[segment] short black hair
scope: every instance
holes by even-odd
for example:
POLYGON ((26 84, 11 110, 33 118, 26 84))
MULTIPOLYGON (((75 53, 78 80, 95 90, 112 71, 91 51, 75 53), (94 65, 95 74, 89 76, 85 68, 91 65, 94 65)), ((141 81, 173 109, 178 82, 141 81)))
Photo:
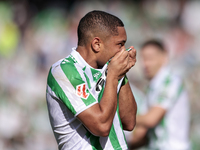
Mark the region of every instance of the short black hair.
POLYGON ((149 40, 143 43, 141 47, 142 49, 147 46, 151 46, 150 45, 157 47, 161 52, 166 52, 166 50, 162 41, 161 40, 157 40, 153 39, 151 40, 149 40))
POLYGON ((95 35, 95 36, 101 33, 105 33, 109 35, 118 35, 118 32, 117 27, 124 27, 124 25, 122 21, 117 17, 113 15, 103 11, 102 11, 95 10, 88 13, 81 19, 79 23, 77 32, 78 34, 78 45, 80 46, 84 46, 82 45, 86 44, 88 36, 88 31, 95 35))

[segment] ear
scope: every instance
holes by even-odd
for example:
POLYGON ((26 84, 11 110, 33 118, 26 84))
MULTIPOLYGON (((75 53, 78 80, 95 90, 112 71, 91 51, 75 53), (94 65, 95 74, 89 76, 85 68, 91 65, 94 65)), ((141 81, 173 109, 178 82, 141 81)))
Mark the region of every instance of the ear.
POLYGON ((92 41, 91 46, 92 48, 95 52, 99 52, 101 47, 102 43, 101 39, 99 37, 95 37, 92 41))

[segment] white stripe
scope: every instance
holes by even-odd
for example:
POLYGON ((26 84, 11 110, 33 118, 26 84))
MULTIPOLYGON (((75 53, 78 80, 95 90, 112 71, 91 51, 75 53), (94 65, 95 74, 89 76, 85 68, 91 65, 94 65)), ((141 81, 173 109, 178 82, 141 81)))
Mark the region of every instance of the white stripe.
MULTIPOLYGON (((86 80, 85 76, 84 76, 82 68, 84 67, 80 64, 76 63, 74 64, 76 68, 79 73, 79 74, 84 82, 87 83, 86 80)), ((87 85, 87 84, 86 83, 86 85, 87 85)), ((88 87, 87 86, 87 88, 88 88, 88 87)))
POLYGON ((86 134, 84 137, 84 140, 87 142, 84 142, 84 144, 82 148, 82 149, 87 150, 93 150, 92 145, 90 141, 90 138, 87 138, 86 134))
POLYGON ((116 113, 113 121, 114 129, 116 133, 120 146, 123 147, 126 145, 126 142, 124 138, 123 130, 121 128, 118 116, 117 111, 116 113))
MULTIPOLYGON (((93 75, 92 75, 91 69, 87 67, 86 68, 85 72, 88 77, 90 81, 90 84, 92 84, 93 81, 93 75)), ((91 86, 93 86, 91 85, 91 86)))
POLYGON ((117 94, 119 92, 122 82, 124 78, 123 76, 120 80, 120 81, 117 88, 117 94))
POLYGON ((102 148, 104 149, 108 149, 109 147, 109 150, 114 150, 114 149, 109 138, 110 137, 100 137, 99 141, 101 145, 102 148), (105 144, 106 144, 106 145, 105 146, 105 144))

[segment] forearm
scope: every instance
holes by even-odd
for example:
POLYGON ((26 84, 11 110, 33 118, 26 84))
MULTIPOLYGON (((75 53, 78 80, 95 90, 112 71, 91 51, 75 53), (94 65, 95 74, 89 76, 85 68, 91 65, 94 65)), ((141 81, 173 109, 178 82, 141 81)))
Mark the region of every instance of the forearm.
POLYGON ((88 129, 92 133, 97 136, 108 136, 111 128, 114 116, 116 112, 117 106, 117 90, 118 80, 116 79, 111 78, 113 77, 108 76, 107 79, 104 91, 103 90, 103 95, 101 99, 100 103, 98 103, 85 110, 85 111, 79 114, 78 117, 88 129))
POLYGON ((140 126, 137 126, 137 124, 133 132, 133 137, 132 135, 131 141, 130 139, 128 143, 129 149, 135 149, 145 145, 148 143, 148 139, 146 134, 147 134, 148 129, 144 127, 140 126))
POLYGON ((103 95, 101 100, 99 104, 99 105, 101 112, 101 119, 100 119, 102 123, 108 122, 111 126, 112 124, 112 123, 114 116, 116 112, 117 106, 117 92, 118 80, 108 76, 107 79, 103 95))
POLYGON ((164 116, 166 112, 166 110, 160 107, 155 106, 151 108, 146 114, 142 115, 138 115, 137 118, 137 124, 143 126, 147 128, 153 128, 161 121, 164 116))
POLYGON ((124 130, 132 130, 134 128, 136 120, 136 115, 137 107, 134 96, 133 96, 129 83, 125 84, 127 85, 122 86, 121 91, 120 89, 119 102, 119 107, 120 115, 124 130))
POLYGON ((145 114, 143 115, 138 115, 136 120, 138 121, 136 121, 137 125, 145 127, 150 128, 152 127, 150 118, 152 118, 147 115, 149 114, 145 114))
POLYGON ((138 115, 136 120, 138 121, 136 121, 138 125, 148 128, 152 128, 156 126, 157 122, 158 121, 153 121, 155 120, 153 115, 152 117, 150 114, 147 114, 143 115, 138 115))

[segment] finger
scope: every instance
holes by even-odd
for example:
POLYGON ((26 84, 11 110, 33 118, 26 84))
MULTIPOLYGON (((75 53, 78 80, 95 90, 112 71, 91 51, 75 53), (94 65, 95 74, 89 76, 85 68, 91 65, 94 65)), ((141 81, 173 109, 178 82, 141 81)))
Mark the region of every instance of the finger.
POLYGON ((118 52, 114 55, 113 59, 114 58, 118 59, 122 54, 124 50, 122 50, 118 52))
POLYGON ((131 47, 127 48, 133 50, 134 48, 134 46, 129 46, 131 47))
POLYGON ((132 59, 129 63, 130 67, 133 67, 136 63, 136 58, 132 59))
POLYGON ((129 55, 127 51, 123 50, 119 52, 115 55, 115 59, 119 61, 124 61, 129 55))
POLYGON ((136 58, 136 50, 134 49, 129 52, 129 56, 132 58, 136 58))
POLYGON ((125 50, 124 50, 121 55, 121 57, 125 59, 129 56, 129 52, 125 50))
POLYGON ((132 53, 136 53, 136 49, 134 47, 128 52, 132 53))

